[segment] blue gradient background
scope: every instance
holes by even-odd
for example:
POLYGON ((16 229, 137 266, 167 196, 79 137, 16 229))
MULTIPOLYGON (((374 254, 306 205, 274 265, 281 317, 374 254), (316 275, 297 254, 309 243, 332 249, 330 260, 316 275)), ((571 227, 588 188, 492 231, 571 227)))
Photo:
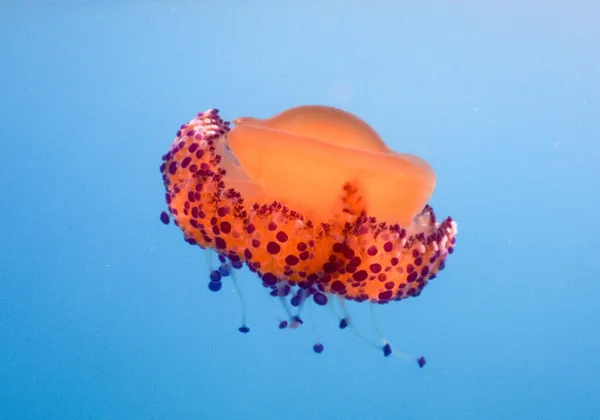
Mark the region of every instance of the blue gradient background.
MULTIPOLYGON (((600 229, 595 219, 600 202, 600 4, 592 1, 267 1, 134 2, 4 1, 0 7, 0 384, 0 419, 600 419, 600 229), (207 269, 202 251, 184 244, 178 229, 161 225, 157 216, 165 208, 158 166, 180 124, 209 107, 219 107, 226 119, 246 114, 264 118, 296 104, 325 103, 355 112, 373 125, 394 149, 423 155, 437 171, 438 186, 431 203, 441 217, 451 214, 459 223, 458 245, 444 272, 416 299, 374 308, 381 328, 396 348, 428 357, 425 369, 382 355, 336 325, 336 320, 327 309, 306 312, 315 327, 283 332, 275 328, 282 309, 247 271, 240 273, 252 333, 239 335, 240 304, 229 283, 216 295, 207 290, 207 269), (310 349, 316 337, 324 342, 327 351, 318 357, 310 349)), ((349 306, 360 329, 375 340, 367 304, 349 306)))

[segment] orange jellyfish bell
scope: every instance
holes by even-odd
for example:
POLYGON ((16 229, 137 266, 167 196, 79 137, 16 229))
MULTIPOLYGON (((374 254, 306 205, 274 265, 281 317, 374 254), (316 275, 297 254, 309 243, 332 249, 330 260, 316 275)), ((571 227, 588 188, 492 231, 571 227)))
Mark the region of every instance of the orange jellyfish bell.
MULTIPOLYGON (((330 295, 349 300, 382 303, 418 296, 426 284, 443 268, 447 255, 453 252, 457 225, 450 217, 439 223, 427 203, 435 187, 435 176, 431 167, 420 157, 392 152, 372 128, 358 117, 338 109, 322 106, 299 106, 265 120, 246 117, 236 119, 234 128, 221 119, 217 110, 208 110, 181 127, 161 166, 169 210, 188 243, 215 250, 222 266, 211 273, 210 290, 219 290, 223 276, 244 265, 257 274, 272 295, 283 299, 290 297, 291 306, 299 306, 310 297, 318 305, 326 304, 330 295)), ((300 318, 290 313, 290 320, 297 325, 300 318)), ((164 212, 160 218, 167 224, 170 217, 164 212)))
POLYGON ((435 187, 435 175, 428 164, 416 156, 396 153, 388 149, 376 132, 364 122, 351 114, 334 108, 319 106, 306 106, 290 109, 268 120, 241 118, 235 121, 238 125, 228 135, 228 143, 246 173, 275 200, 280 200, 306 215, 311 214, 315 220, 329 221, 345 184, 352 183, 359 189, 367 213, 381 221, 408 224, 427 202, 435 187))

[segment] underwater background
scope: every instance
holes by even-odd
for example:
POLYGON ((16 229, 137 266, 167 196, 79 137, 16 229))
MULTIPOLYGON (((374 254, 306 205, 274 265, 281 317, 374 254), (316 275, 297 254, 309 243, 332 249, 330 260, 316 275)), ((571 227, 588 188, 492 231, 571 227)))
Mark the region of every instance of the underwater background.
MULTIPOLYGON (((275 1, 2 1, 0 11, 0 419, 600 419, 600 230, 596 218, 600 202, 600 2, 588 1, 275 1), (434 167, 438 184, 431 202, 440 219, 450 214, 459 226, 456 250, 437 279, 430 283, 419 298, 373 307, 378 325, 395 349, 428 358, 426 367, 384 356, 348 331, 339 331, 337 318, 327 309, 314 307, 305 314, 311 322, 296 330, 276 329, 283 310, 246 268, 236 274, 244 295, 250 334, 240 334, 241 304, 230 282, 217 294, 208 290, 208 269, 204 252, 185 243, 177 227, 161 225, 158 215, 166 208, 159 166, 179 127, 200 112, 216 106, 228 120, 243 115, 267 117, 299 104, 323 104, 346 109, 369 122, 394 150, 420 155, 434 167), (326 347, 320 356, 311 351, 316 336, 326 347)), ((371 340, 378 341, 367 303, 348 305, 355 324, 371 340)))

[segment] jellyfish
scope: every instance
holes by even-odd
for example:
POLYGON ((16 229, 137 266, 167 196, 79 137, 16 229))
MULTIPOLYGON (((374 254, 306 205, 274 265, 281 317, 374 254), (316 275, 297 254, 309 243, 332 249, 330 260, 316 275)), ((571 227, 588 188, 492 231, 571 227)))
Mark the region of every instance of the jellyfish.
MULTIPOLYGON (((377 132, 361 119, 343 110, 324 106, 298 106, 268 119, 243 117, 233 120, 234 126, 220 117, 218 109, 209 109, 181 126, 160 167, 166 192, 165 197, 169 212, 187 243, 217 252, 221 266, 210 273, 209 289, 218 292, 223 278, 246 265, 275 298, 290 302, 286 306, 288 318, 280 323, 280 328, 301 326, 302 318, 287 308, 300 306, 309 301, 318 306, 326 306, 331 299, 382 304, 418 296, 426 285, 444 268, 446 259, 454 250, 458 225, 449 217, 439 222, 428 203, 436 184, 435 172, 426 161, 414 155, 399 153, 389 149, 377 132)), ((391 353, 391 346, 385 340, 382 349, 385 356, 391 353)), ((164 211, 160 218, 166 225, 171 217, 164 211)), ((317 343, 313 348, 316 353, 323 352, 323 344, 317 343)), ((349 324, 345 316, 340 323, 340 329, 349 324)), ((244 323, 239 331, 248 333, 249 329, 244 323)), ((421 357, 416 360, 422 366, 425 359, 421 357)))

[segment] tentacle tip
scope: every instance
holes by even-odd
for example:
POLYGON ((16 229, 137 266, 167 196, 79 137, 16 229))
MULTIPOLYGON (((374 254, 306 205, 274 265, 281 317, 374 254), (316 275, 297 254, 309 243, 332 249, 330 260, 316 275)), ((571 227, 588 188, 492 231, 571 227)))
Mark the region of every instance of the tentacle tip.
POLYGON ((210 274, 210 278, 211 282, 220 282, 222 277, 221 273, 217 270, 213 270, 210 274))
POLYGON ((219 267, 218 272, 222 277, 226 277, 230 275, 230 272, 229 267, 227 264, 223 264, 219 267))
POLYGON ((278 326, 279 329, 284 329, 288 327, 288 322, 286 320, 282 320, 282 322, 281 320, 278 326))
POLYGON ((390 345, 389 343, 385 343, 385 344, 382 348, 382 350, 385 358, 391 355, 392 354, 392 350, 390 345))
POLYGON ((324 348, 323 344, 319 343, 315 343, 313 346, 313 351, 318 354, 322 353, 324 349, 324 348))
POLYGON ((339 325, 339 329, 344 329, 348 327, 348 322, 346 318, 342 318, 340 321, 339 325))
POLYGON ((422 368, 424 367, 426 363, 426 359, 422 356, 421 356, 416 360, 419 367, 422 368))
POLYGON ((302 319, 297 315, 296 315, 292 317, 291 321, 290 328, 297 328, 301 326, 304 323, 302 319))
POLYGON ((326 305, 328 301, 328 299, 326 295, 320 292, 316 292, 313 296, 313 299, 316 304, 322 306, 326 305))
POLYGON ((238 328, 238 331, 244 334, 248 333, 250 331, 249 327, 245 326, 247 325, 242 325, 242 326, 238 328))
POLYGON ((222 287, 222 283, 220 281, 214 282, 216 281, 210 281, 208 287, 210 291, 214 292, 218 292, 222 287))
POLYGON ((168 225, 170 222, 170 218, 168 214, 164 211, 162 213, 161 211, 160 218, 161 222, 165 225, 168 225))

